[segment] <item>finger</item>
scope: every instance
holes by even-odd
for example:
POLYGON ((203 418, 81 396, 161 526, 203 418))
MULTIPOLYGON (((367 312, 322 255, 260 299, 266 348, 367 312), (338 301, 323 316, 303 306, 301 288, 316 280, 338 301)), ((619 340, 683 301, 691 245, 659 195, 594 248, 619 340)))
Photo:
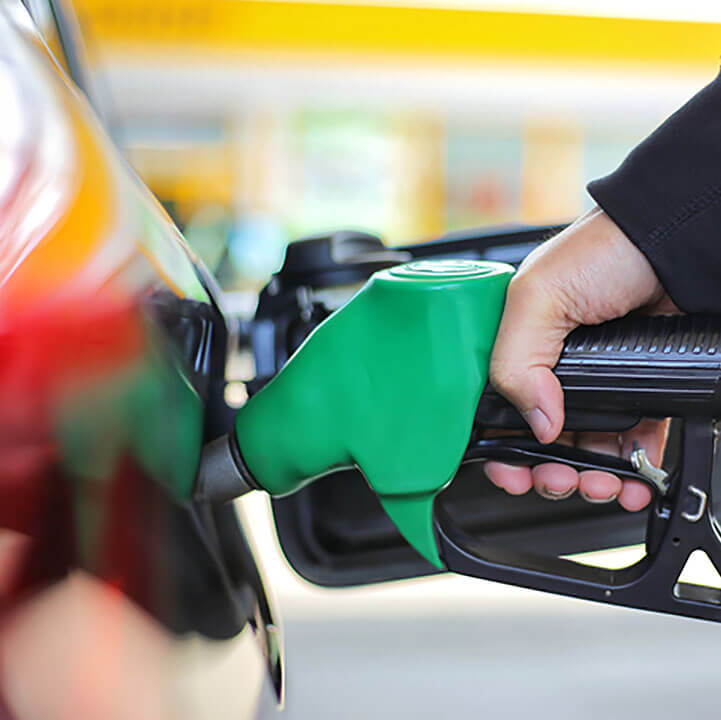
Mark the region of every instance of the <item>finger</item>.
MULTIPOLYGON (((604 503, 611 502, 618 497, 622 489, 622 481, 612 473, 601 471, 590 470, 580 473, 579 492, 586 501, 594 503, 604 503)), ((586 432, 577 434, 577 444, 579 448, 616 457, 620 455, 621 448, 617 434, 613 433, 586 432)))
POLYGON ((588 470, 580 473, 579 487, 579 492, 586 501, 593 503, 607 503, 616 500, 622 492, 623 483, 618 477, 608 472, 592 470, 588 470))
POLYGON ((570 466, 558 463, 544 463, 534 467, 531 474, 534 488, 538 494, 547 499, 558 500, 568 498, 578 488, 579 478, 578 473, 570 466))
POLYGON ((632 512, 636 512, 642 509, 648 505, 652 498, 652 493, 649 487, 640 481, 627 480, 623 482, 623 486, 618 498, 619 504, 625 509, 632 512))
MULTIPOLYGON (((513 488, 525 493, 530 487, 528 481, 529 477, 527 473, 518 471, 526 470, 530 472, 531 468, 525 468, 510 465, 495 461, 488 461, 484 466, 484 470, 491 481, 504 490, 507 479, 513 488), (487 471, 490 465, 490 473, 487 471)), ((509 437, 519 436, 524 437, 530 436, 527 431, 492 429, 493 428, 483 430, 483 438, 489 438, 502 436, 509 437)), ((572 432, 563 432, 556 441, 560 444, 572 445, 576 434, 572 432)))
POLYGON ((539 288, 534 281, 527 281, 520 275, 511 281, 501 322, 491 358, 490 379, 495 388, 516 407, 528 423, 538 440, 543 443, 551 442, 560 434, 564 419, 563 396, 561 385, 551 369, 556 364, 569 328, 563 317, 559 317, 559 303, 554 301, 548 287, 539 288))
POLYGON ((532 486, 532 480, 530 468, 524 467, 517 467, 508 465, 494 461, 489 461, 484 464, 484 471, 489 480, 498 487, 513 495, 520 495, 529 491, 532 486))
POLYGON ((650 462, 655 465, 661 464, 667 437, 669 424, 669 420, 654 420, 644 419, 638 425, 622 434, 622 457, 629 458, 636 442, 639 447, 644 449, 650 462))

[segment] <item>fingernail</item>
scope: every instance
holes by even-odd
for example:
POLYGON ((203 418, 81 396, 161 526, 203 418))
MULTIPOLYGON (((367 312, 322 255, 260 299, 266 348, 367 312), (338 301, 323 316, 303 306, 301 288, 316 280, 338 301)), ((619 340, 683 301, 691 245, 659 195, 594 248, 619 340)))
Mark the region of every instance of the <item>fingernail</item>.
POLYGON ((538 491, 539 495, 540 495, 546 499, 555 501, 559 500, 563 500, 571 496, 575 490, 575 486, 565 491, 555 491, 550 489, 544 485, 538 491))
POLYGON ((531 428, 536 436, 539 439, 547 434, 551 428, 551 423, 547 415, 540 408, 535 408, 522 414, 524 418, 531 428))
POLYGON ((594 504, 604 504, 612 502, 616 500, 618 496, 618 493, 615 493, 605 498, 592 498, 582 491, 579 491, 582 498, 587 502, 594 504))

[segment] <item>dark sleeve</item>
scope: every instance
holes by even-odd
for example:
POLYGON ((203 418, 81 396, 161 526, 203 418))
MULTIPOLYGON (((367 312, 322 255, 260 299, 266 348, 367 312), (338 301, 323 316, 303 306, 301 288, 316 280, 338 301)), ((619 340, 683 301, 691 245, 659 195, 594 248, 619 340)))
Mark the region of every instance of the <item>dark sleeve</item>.
POLYGON ((721 313, 721 74, 669 118, 629 154, 620 167, 611 174, 588 184, 589 194, 647 257, 665 288, 678 307, 687 312, 708 311, 721 313))

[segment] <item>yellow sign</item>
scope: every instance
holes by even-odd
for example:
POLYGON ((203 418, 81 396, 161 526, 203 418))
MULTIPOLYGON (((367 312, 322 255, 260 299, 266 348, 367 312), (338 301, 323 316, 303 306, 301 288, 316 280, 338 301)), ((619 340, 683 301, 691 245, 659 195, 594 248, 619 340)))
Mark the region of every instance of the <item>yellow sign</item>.
POLYGON ((685 67, 716 66, 721 49, 721 25, 712 23, 596 17, 401 6, 235 0, 74 0, 81 20, 93 41, 102 46, 194 50, 251 51, 333 53, 392 56, 428 56, 464 59, 512 58, 528 60, 654 63, 685 67))

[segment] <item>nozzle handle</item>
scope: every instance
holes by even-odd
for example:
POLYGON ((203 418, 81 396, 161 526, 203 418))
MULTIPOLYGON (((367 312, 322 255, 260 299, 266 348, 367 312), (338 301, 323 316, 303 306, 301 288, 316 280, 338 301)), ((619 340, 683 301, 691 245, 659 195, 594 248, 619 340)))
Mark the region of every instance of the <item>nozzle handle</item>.
MULTIPOLYGON (((599 325, 579 327, 569 335, 554 371, 563 388, 566 413, 565 430, 618 431, 633 427, 642 417, 721 417, 721 316, 708 314, 665 316, 648 316, 635 314, 599 325)), ((476 415, 476 424, 485 427, 509 429, 527 429, 527 425, 516 410, 489 385, 483 393, 476 415)))

